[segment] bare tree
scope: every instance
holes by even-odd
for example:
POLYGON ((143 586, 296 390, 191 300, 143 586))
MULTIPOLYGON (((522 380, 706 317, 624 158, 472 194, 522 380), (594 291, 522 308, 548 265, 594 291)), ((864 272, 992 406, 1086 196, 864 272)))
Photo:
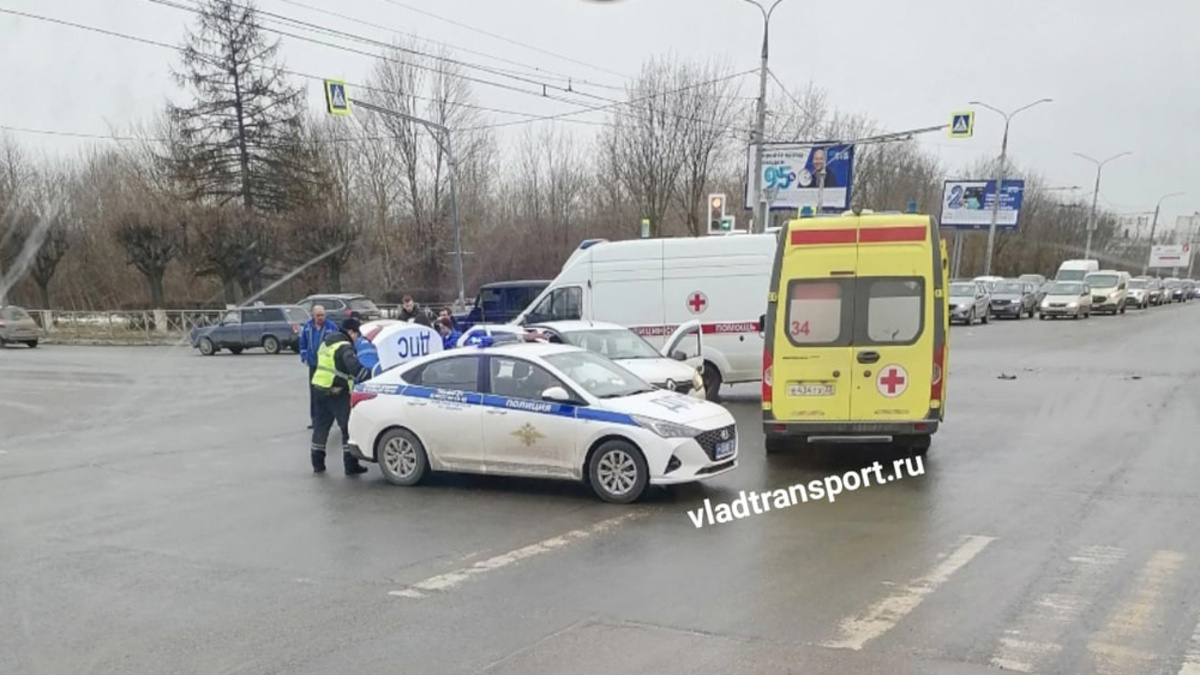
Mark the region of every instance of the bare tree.
POLYGON ((727 65, 710 64, 698 66, 679 66, 674 86, 681 88, 678 101, 680 114, 676 122, 683 133, 682 169, 675 195, 690 235, 700 237, 707 229, 707 218, 704 214, 706 194, 711 188, 711 178, 722 159, 729 160, 735 136, 732 126, 744 107, 738 104, 738 88, 730 89, 726 80, 730 70, 727 65))
POLYGON ((622 107, 610 116, 611 127, 607 129, 601 139, 604 167, 616 177, 637 205, 643 218, 649 218, 652 237, 659 233, 682 172, 688 135, 680 120, 686 97, 676 90, 682 79, 679 66, 670 59, 651 59, 627 90, 627 99, 637 102, 622 107))
POLYGON ((115 238, 125 251, 127 264, 134 266, 144 277, 148 285, 151 308, 158 309, 163 307, 163 280, 167 267, 180 253, 181 236, 178 224, 170 221, 160 213, 149 213, 145 210, 130 209, 118 217, 119 224, 115 232, 115 238))

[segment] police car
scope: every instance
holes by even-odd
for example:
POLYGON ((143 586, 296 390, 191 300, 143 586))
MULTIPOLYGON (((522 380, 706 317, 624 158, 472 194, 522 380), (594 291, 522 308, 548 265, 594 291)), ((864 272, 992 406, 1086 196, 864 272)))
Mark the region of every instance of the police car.
POLYGON ((354 388, 349 429, 351 452, 361 459, 378 463, 385 478, 395 485, 413 486, 433 470, 583 480, 606 502, 627 503, 637 500, 649 486, 687 483, 718 476, 736 468, 738 447, 735 420, 723 406, 656 388, 602 355, 570 345, 525 341, 518 338, 440 352, 402 365, 354 388))

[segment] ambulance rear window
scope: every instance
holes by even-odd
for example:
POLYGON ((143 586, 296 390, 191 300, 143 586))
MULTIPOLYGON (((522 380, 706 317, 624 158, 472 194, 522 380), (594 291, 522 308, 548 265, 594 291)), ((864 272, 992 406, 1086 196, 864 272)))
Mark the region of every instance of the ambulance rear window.
POLYGON ((921 333, 923 322, 924 279, 918 278, 891 278, 879 279, 859 278, 858 283, 866 303, 866 339, 856 339, 856 344, 902 344, 914 342, 921 333))
POLYGON ((846 282, 838 280, 794 280, 789 282, 786 330, 791 343, 804 346, 839 344, 849 342, 844 325, 851 311, 845 307, 851 299, 846 282))

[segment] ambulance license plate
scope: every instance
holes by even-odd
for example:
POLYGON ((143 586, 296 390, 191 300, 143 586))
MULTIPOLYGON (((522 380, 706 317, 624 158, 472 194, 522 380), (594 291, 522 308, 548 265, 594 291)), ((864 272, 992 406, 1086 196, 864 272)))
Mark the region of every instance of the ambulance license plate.
POLYGON ((720 460, 732 455, 735 449, 735 441, 730 440, 717 443, 714 451, 715 459, 720 460))
POLYGON ((788 385, 788 396, 833 396, 835 391, 833 384, 819 383, 793 383, 788 385))

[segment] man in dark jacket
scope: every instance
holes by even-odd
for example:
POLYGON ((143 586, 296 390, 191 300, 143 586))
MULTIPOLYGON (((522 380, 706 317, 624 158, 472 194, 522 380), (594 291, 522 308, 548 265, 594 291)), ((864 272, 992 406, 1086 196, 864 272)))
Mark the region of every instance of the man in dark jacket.
POLYGON ((402 303, 398 315, 399 320, 428 326, 432 327, 430 318, 425 309, 416 304, 411 295, 405 295, 402 299, 402 303))
POLYGON ((360 325, 358 319, 350 318, 343 323, 341 330, 325 336, 317 352, 315 371, 310 383, 317 403, 310 453, 314 473, 325 472, 325 459, 328 436, 335 421, 342 433, 344 469, 347 475, 361 474, 367 471, 349 451, 348 423, 350 414, 350 393, 356 383, 369 379, 372 373, 359 362, 353 343, 360 337, 360 325))
POLYGON ((310 422, 307 428, 312 429, 314 425, 317 412, 317 400, 311 389, 311 382, 315 372, 317 360, 317 353, 325 336, 337 331, 338 327, 333 321, 326 318, 326 309, 321 305, 314 305, 311 312, 312 318, 304 324, 301 330, 299 342, 299 354, 302 361, 308 368, 308 380, 310 384, 310 422))

